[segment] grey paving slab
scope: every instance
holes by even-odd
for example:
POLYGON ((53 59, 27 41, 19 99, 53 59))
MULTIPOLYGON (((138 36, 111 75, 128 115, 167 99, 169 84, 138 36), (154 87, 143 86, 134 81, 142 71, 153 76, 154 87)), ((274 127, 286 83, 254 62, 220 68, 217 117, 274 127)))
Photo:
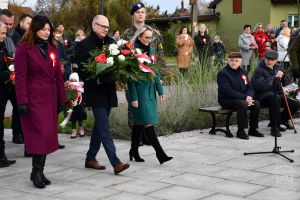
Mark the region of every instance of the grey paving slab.
POLYGON ((183 174, 169 178, 163 180, 163 182, 172 184, 177 185, 184 186, 197 189, 198 188, 202 188, 207 185, 211 185, 211 184, 219 182, 225 180, 223 179, 215 178, 211 177, 188 173, 185 173, 183 174))
POLYGON ((213 194, 214 192, 209 191, 200 189, 196 189, 180 186, 171 186, 173 187, 166 188, 155 192, 148 195, 157 198, 161 198, 169 200, 181 200, 185 199, 194 200, 199 199, 206 196, 213 194))
POLYGON ((300 198, 300 193, 288 190, 281 189, 275 188, 269 188, 246 197, 252 200, 289 200, 299 200, 300 198))
POLYGON ((95 186, 90 186, 74 184, 70 183, 70 185, 72 189, 70 190, 66 190, 60 193, 53 196, 54 197, 58 197, 65 200, 71 200, 69 199, 76 200, 95 200, 99 199, 99 200, 112 195, 119 193, 118 191, 105 188, 103 188, 95 186))
POLYGON ((204 189, 221 193, 228 194, 232 195, 237 196, 243 197, 260 191, 267 188, 264 186, 240 182, 225 180, 224 181, 218 182, 210 185, 204 186, 204 189))
POLYGON ((250 199, 235 196, 222 194, 213 194, 213 195, 199 199, 202 200, 248 200, 250 199))
POLYGON ((268 176, 268 174, 264 173, 256 172, 248 170, 236 169, 231 168, 222 171, 216 172, 212 174, 211 175, 218 178, 221 178, 229 180, 233 180, 243 182, 250 182, 248 181, 259 179, 259 178, 268 176))
POLYGON ((131 193, 121 192, 123 193, 119 193, 115 195, 113 195, 109 197, 103 198, 103 200, 156 200, 161 199, 156 197, 154 198, 149 196, 133 194, 131 193))
POLYGON ((166 188, 171 186, 170 184, 162 183, 147 180, 143 180, 139 179, 137 180, 129 181, 125 183, 123 183, 117 184, 111 187, 107 187, 110 189, 112 189, 125 192, 133 193, 142 195, 143 194, 148 194, 161 189, 166 188))

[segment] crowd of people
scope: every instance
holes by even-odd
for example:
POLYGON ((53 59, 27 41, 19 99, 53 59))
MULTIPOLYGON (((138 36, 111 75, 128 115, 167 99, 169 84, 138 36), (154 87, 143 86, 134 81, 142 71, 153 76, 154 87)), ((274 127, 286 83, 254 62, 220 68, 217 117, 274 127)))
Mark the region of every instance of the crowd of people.
MULTIPOLYGON (((98 15, 93 18, 90 34, 86 37, 82 30, 76 31, 76 38, 73 43, 64 32, 64 27, 62 23, 57 24, 55 28, 46 16, 37 15, 33 17, 29 15, 20 16, 20 25, 13 29, 14 16, 8 9, 4 9, 0 11, 1 80, 0 85, 4 95, 1 94, 1 104, 0 167, 7 167, 16 162, 15 160, 8 160, 5 153, 4 130, 4 116, 7 100, 11 101, 13 105, 13 141, 17 140, 14 134, 19 134, 19 144, 24 143, 24 155, 32 157, 32 171, 29 178, 37 188, 44 188, 52 182, 43 174, 47 155, 59 149, 58 136, 58 115, 62 110, 63 105, 66 101, 66 93, 63 82, 67 80, 74 82, 84 81, 84 102, 74 107, 71 118, 72 126, 71 139, 77 138, 77 122, 79 127, 79 133, 81 137, 85 136, 83 122, 86 118, 86 107, 90 107, 95 121, 88 150, 86 154, 85 167, 98 170, 103 170, 107 168, 98 162, 96 158, 102 144, 116 175, 131 167, 128 163, 121 162, 116 153, 116 148, 109 130, 109 115, 112 107, 118 106, 115 82, 114 78, 103 75, 91 79, 83 66, 92 56, 88 53, 97 48, 101 49, 105 45, 111 44, 120 40, 120 34, 118 30, 114 31, 113 37, 108 37, 109 21, 104 15, 98 15), (14 62, 15 76, 13 81, 10 76, 9 66, 10 60, 14 62), (14 32, 10 37, 10 31, 14 32)), ((156 157, 161 164, 172 159, 163 150, 156 135, 155 126, 158 122, 156 92, 160 95, 159 99, 163 101, 165 97, 161 83, 159 72, 155 71, 153 79, 135 82, 128 82, 127 92, 130 116, 129 120, 132 124, 132 142, 129 154, 130 160, 134 159, 138 162, 145 161, 140 156, 138 151, 141 135, 145 134, 156 152, 156 157)), ((160 32, 145 24, 146 12, 144 3, 136 3, 131 10, 131 14, 134 20, 133 26, 126 30, 121 37, 132 42, 156 62, 156 60, 152 55, 164 53, 158 51, 162 48, 160 32), (151 48, 150 44, 156 46, 151 48)))
MULTIPOLYGON (((85 167, 98 170, 107 169, 96 158, 102 144, 116 175, 130 167, 129 163, 123 163, 116 153, 116 148, 109 130, 109 116, 112 108, 118 106, 115 81, 112 77, 101 75, 91 79, 83 65, 91 58, 90 52, 123 39, 133 42, 134 46, 140 49, 152 59, 153 64, 157 63, 164 65, 164 54, 162 44, 162 37, 159 31, 145 24, 146 14, 145 4, 139 2, 133 5, 130 12, 134 23, 122 35, 118 29, 113 32, 113 37, 107 36, 110 27, 109 20, 106 16, 98 15, 93 18, 90 34, 86 36, 82 30, 76 31, 76 39, 72 42, 69 36, 64 33, 64 27, 61 22, 54 27, 48 18, 40 15, 32 16, 26 14, 20 17, 18 25, 14 28, 14 14, 7 9, 0 10, 0 117, 0 167, 8 167, 17 161, 7 159, 5 152, 4 131, 4 116, 6 105, 9 99, 13 107, 12 123, 13 143, 24 144, 24 156, 32 156, 32 170, 30 178, 36 188, 44 188, 52 182, 43 174, 47 155, 64 146, 58 143, 58 117, 66 100, 66 94, 63 81, 84 82, 84 99, 82 104, 75 106, 71 117, 72 127, 71 139, 85 136, 83 122, 86 118, 86 107, 90 107, 95 121, 85 161, 85 167), (16 74, 12 80, 9 66, 13 61, 16 74)), ((288 122, 290 118, 287 112, 287 106, 280 95, 280 86, 289 83, 289 78, 284 69, 289 67, 289 61, 284 53, 288 47, 299 48, 291 51, 290 60, 295 70, 295 78, 299 69, 299 55, 300 41, 299 37, 295 37, 293 45, 289 45, 289 37, 290 29, 285 26, 283 20, 281 30, 277 33, 270 24, 264 33, 262 24, 258 24, 256 32, 251 34, 251 25, 244 25, 244 32, 239 39, 240 52, 230 52, 227 63, 217 76, 219 104, 223 107, 237 110, 238 137, 242 139, 249 139, 248 135, 260 137, 265 136, 258 131, 258 118, 260 106, 269 107, 271 135, 276 136, 281 136, 280 131, 285 130, 281 125, 291 128, 288 122), (253 57, 255 53, 259 58, 259 62, 250 81, 248 75, 253 57), (250 108, 250 127, 247 135, 244 129, 248 128, 247 112, 250 108), (284 62, 284 66, 277 64, 277 61, 284 62), (285 109, 278 115, 280 107, 285 109)), ((126 83, 125 90, 128 107, 128 124, 132 128, 129 158, 138 162, 145 162, 138 152, 140 144, 147 141, 154 149, 159 163, 170 161, 173 157, 168 156, 161 146, 157 136, 155 126, 159 123, 157 109, 157 97, 161 102, 166 99, 158 71, 154 71, 153 79, 126 83)), ((199 57, 200 63, 214 55, 214 65, 224 65, 224 59, 226 50, 219 36, 215 35, 212 42, 205 24, 200 24, 198 33, 193 39, 189 34, 188 27, 182 27, 175 41, 178 46, 177 64, 184 75, 191 66, 191 58, 194 45, 199 57)), ((296 112, 300 105, 297 101, 288 98, 288 102, 292 115, 296 112)), ((300 30, 295 30, 294 35, 298 35, 300 30)))

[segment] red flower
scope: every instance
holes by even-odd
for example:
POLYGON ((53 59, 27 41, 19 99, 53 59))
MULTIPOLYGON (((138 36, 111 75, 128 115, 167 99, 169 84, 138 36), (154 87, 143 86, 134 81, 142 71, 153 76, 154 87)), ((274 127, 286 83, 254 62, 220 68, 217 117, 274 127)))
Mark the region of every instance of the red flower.
POLYGON ((128 49, 133 49, 134 48, 134 44, 132 42, 128 42, 125 44, 128 49))
POLYGON ((15 73, 12 71, 10 74, 10 80, 13 81, 15 80, 15 73))
POLYGON ((106 55, 107 54, 103 53, 101 54, 96 57, 95 56, 95 61, 99 63, 106 63, 107 59, 106 60, 106 55))
POLYGON ((122 55, 123 54, 125 56, 130 54, 132 52, 129 50, 125 49, 120 51, 122 55))

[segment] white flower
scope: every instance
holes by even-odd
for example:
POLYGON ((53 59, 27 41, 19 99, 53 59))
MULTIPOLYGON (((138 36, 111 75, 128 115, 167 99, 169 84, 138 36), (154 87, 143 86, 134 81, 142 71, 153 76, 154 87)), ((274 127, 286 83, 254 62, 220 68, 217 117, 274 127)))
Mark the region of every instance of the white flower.
POLYGON ((128 42, 128 41, 121 39, 119 40, 118 40, 117 44, 119 47, 122 46, 128 42))
POLYGON ((12 63, 8 68, 10 72, 11 71, 15 71, 14 66, 12 63))
POLYGON ((110 65, 113 65, 114 64, 114 60, 113 57, 109 57, 108 56, 107 61, 106 63, 110 65))
POLYGON ((117 44, 110 44, 109 47, 110 52, 111 50, 116 49, 117 50, 119 48, 117 44))
POLYGON ((137 54, 142 54, 142 51, 138 48, 135 49, 136 53, 137 54))
POLYGON ((118 60, 120 61, 124 61, 125 60, 125 56, 121 54, 121 55, 118 56, 118 60))
POLYGON ((120 51, 117 49, 111 49, 110 52, 110 54, 114 56, 120 54, 120 51))

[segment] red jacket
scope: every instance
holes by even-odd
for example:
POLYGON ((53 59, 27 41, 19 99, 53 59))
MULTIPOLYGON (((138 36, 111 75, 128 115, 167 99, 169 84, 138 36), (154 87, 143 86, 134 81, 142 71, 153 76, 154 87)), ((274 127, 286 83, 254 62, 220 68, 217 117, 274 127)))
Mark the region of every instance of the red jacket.
POLYGON ((268 35, 265 33, 261 31, 258 31, 253 34, 253 35, 255 39, 258 46, 259 60, 263 59, 264 57, 264 55, 266 51, 266 43, 267 43, 269 39, 268 40, 268 35))

